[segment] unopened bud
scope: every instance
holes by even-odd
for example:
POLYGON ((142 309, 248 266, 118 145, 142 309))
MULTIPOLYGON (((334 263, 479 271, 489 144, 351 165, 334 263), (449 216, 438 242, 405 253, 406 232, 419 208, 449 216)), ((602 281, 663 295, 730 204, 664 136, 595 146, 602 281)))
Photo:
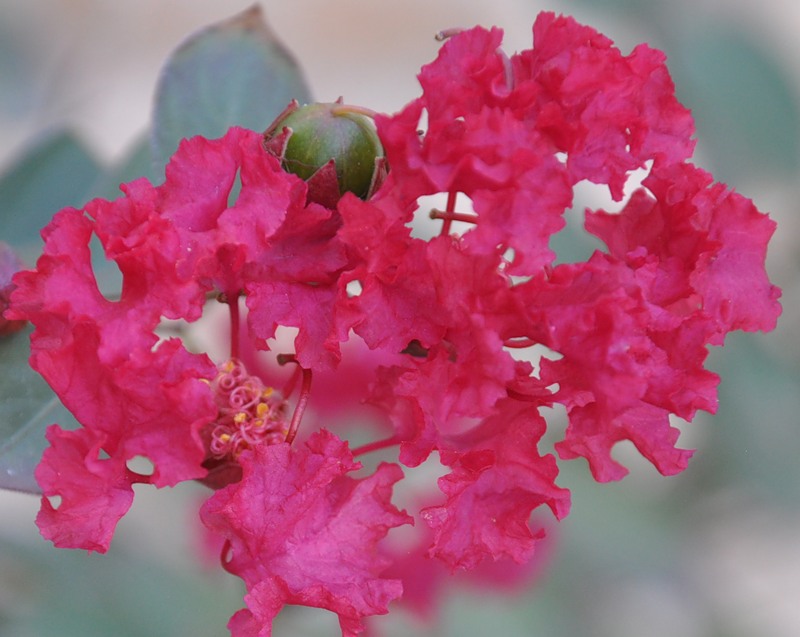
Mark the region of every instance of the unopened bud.
POLYGON ((386 173, 384 153, 373 123, 366 110, 337 103, 318 103, 299 107, 295 101, 264 133, 264 147, 280 159, 285 170, 307 181, 309 189, 308 199, 333 209, 343 193, 350 192, 363 199, 369 198, 382 182, 386 173))

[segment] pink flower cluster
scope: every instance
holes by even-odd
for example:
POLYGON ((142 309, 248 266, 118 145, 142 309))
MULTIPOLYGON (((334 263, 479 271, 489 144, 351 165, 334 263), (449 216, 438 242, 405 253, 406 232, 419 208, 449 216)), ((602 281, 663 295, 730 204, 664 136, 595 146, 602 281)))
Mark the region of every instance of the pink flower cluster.
POLYGON ((286 603, 321 607, 337 613, 344 637, 361 633, 364 617, 382 613, 402 592, 403 561, 419 557, 384 547, 388 531, 415 519, 391 503, 393 484, 436 452, 445 472, 438 482, 440 493, 413 514, 426 533, 424 551, 456 570, 504 558, 525 563, 544 532, 529 519, 543 505, 558 519, 569 513, 569 491, 556 485, 557 461, 537 448, 547 426, 541 409, 562 404, 570 423, 556 450, 562 459, 584 457, 597 481, 619 480, 627 471, 610 454, 615 444, 627 439, 665 476, 683 471, 692 452, 677 447, 671 414, 691 421, 697 410, 715 411, 717 376, 703 367, 708 344, 721 345, 730 330, 771 330, 780 312, 779 291, 765 276, 765 250, 775 224, 747 200, 687 161, 694 146, 691 113, 678 102, 661 53, 642 44, 625 57, 607 38, 569 18, 542 13, 533 27, 535 47, 509 57, 500 50, 502 31, 477 28, 453 35, 419 76, 423 95, 394 115, 375 118, 391 171, 379 191, 366 202, 346 193, 333 210, 307 200, 307 186, 263 149, 261 134, 233 127, 221 140, 185 139, 166 169, 166 181, 157 187, 142 179, 122 186, 124 197, 59 212, 43 233, 45 248, 35 270, 18 274, 10 316, 34 323, 31 360, 83 427, 69 432, 53 424, 37 477, 45 496, 37 524, 55 545, 106 551, 117 523, 131 505, 135 482, 164 486, 199 479, 217 489, 201 509, 201 520, 224 541, 223 565, 247 583, 246 606, 228 624, 234 636, 270 636, 272 620, 286 603), (586 211, 585 228, 608 246, 584 262, 555 264, 550 238, 563 228, 575 185, 584 180, 604 186, 620 202, 630 172, 646 167, 650 172, 618 212, 586 211), (230 358, 215 360, 155 331, 164 319, 195 322, 215 297, 231 307, 230 358), (389 434, 353 450, 330 430, 325 418, 359 401, 367 403, 389 434), (280 353, 296 371, 295 392, 271 390, 268 342, 280 327, 297 328, 292 351, 280 353), (122 295, 113 301, 101 295, 91 264, 90 240, 95 235, 123 275, 122 295), (444 194, 440 233, 429 241, 415 236, 411 224, 427 195, 444 194), (399 464, 382 463, 366 477, 354 457, 399 446, 399 464), (138 455, 151 460, 153 472, 143 476, 127 466, 138 455))

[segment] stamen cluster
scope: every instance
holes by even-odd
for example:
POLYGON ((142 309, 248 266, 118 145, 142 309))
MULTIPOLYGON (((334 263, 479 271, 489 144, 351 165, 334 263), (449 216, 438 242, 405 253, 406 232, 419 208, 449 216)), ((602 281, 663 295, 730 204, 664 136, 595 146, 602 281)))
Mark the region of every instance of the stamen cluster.
POLYGON ((272 387, 267 387, 258 377, 249 375, 243 363, 236 359, 231 359, 219 366, 218 374, 211 383, 212 390, 219 409, 219 415, 210 432, 209 450, 212 457, 217 459, 228 458, 237 458, 244 451, 262 444, 276 444, 284 441, 288 430, 287 422, 285 417, 287 404, 272 387))

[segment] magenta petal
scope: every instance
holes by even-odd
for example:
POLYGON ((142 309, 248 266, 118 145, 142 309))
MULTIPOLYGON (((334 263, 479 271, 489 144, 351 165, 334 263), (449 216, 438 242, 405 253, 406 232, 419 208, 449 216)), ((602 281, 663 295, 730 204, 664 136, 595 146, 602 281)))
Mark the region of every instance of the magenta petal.
POLYGON ((66 431, 53 424, 46 433, 50 444, 36 470, 36 478, 44 494, 36 521, 43 536, 62 548, 79 548, 105 553, 109 547, 116 524, 128 510, 133 500, 132 483, 124 461, 116 458, 100 459, 102 440, 93 439, 88 430, 66 431), (61 498, 56 507, 50 502, 53 497, 61 498))
POLYGON ((314 434, 305 445, 293 449, 284 444, 256 448, 243 459, 244 475, 242 481, 218 491, 203 507, 201 514, 204 524, 227 540, 229 548, 224 556, 226 568, 244 579, 248 589, 246 600, 250 613, 235 616, 235 626, 244 626, 244 635, 257 622, 261 635, 269 635, 271 621, 285 604, 294 604, 325 608, 339 615, 343 636, 355 636, 361 629, 364 616, 387 613, 387 604, 401 594, 401 582, 379 577, 388 562, 377 551, 377 544, 391 528, 410 522, 410 517, 393 507, 389 501, 393 484, 403 476, 397 465, 381 464, 372 476, 361 479, 350 478, 347 474, 359 468, 345 444, 324 430, 314 434))

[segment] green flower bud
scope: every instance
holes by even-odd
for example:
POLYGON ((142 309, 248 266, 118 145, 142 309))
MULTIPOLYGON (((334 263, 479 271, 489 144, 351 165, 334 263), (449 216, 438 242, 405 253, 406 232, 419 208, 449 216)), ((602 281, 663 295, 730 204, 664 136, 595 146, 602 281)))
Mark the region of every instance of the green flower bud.
POLYGON ((384 179, 386 172, 383 148, 371 118, 364 114, 365 110, 338 103, 317 103, 299 107, 294 101, 264 134, 265 148, 281 159, 283 169, 309 182, 309 200, 333 208, 344 193, 350 192, 363 199, 370 197, 384 179))

